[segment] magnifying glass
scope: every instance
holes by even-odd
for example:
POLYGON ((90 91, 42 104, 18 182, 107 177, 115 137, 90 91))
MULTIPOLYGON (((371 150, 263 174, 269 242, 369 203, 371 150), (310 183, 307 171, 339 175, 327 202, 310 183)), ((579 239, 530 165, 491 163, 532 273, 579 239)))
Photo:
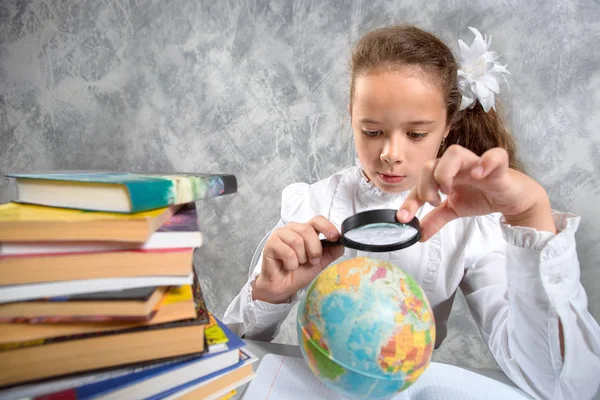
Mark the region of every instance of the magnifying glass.
POLYGON ((341 226, 341 233, 339 241, 333 242, 323 239, 321 241, 323 247, 328 247, 340 245, 353 249, 371 252, 386 252, 398 250, 408 247, 419 241, 421 235, 419 221, 415 216, 409 223, 401 223, 396 218, 397 210, 391 209, 378 209, 362 212, 354 215, 344 220, 341 226))

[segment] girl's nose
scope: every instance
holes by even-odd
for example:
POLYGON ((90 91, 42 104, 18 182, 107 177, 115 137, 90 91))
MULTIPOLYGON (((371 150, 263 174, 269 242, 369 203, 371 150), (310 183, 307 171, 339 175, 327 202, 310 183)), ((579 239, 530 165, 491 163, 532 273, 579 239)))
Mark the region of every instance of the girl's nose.
POLYGON ((404 153, 402 143, 401 135, 393 134, 386 138, 384 146, 380 156, 380 159, 384 162, 392 165, 401 163, 405 160, 404 153))

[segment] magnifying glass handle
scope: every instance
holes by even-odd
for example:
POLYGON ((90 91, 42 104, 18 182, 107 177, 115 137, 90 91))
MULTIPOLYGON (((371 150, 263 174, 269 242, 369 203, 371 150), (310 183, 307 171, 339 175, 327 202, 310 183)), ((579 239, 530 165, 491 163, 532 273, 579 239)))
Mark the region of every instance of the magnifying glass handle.
POLYGON ((340 240, 334 241, 336 242, 329 241, 325 239, 322 239, 320 240, 323 248, 329 247, 333 247, 341 245, 341 241, 340 240))

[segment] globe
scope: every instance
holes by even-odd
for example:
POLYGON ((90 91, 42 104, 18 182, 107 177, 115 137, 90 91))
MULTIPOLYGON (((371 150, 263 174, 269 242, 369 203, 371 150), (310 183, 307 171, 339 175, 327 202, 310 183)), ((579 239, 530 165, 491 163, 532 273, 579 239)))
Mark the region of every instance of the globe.
POLYGON ((413 384, 429 365, 435 341, 435 322, 429 302, 418 283, 411 276, 392 264, 378 259, 362 257, 349 259, 328 266, 312 281, 299 304, 297 320, 298 339, 302 353, 310 369, 319 380, 342 396, 353 398, 387 399, 413 384))

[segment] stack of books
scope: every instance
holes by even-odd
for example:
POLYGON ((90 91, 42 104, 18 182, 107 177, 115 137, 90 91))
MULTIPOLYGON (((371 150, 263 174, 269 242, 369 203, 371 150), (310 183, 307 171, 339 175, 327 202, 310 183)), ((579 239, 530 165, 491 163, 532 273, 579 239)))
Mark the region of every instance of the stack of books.
POLYGON ((0 366, 0 399, 121 399, 220 398, 252 378, 252 363, 257 360, 244 346, 243 342, 207 310, 193 265, 193 251, 204 244, 195 205, 196 201, 237 192, 235 176, 202 174, 158 175, 106 172, 72 172, 68 173, 8 175, 16 179, 18 196, 15 202, 0 205, 0 366))

